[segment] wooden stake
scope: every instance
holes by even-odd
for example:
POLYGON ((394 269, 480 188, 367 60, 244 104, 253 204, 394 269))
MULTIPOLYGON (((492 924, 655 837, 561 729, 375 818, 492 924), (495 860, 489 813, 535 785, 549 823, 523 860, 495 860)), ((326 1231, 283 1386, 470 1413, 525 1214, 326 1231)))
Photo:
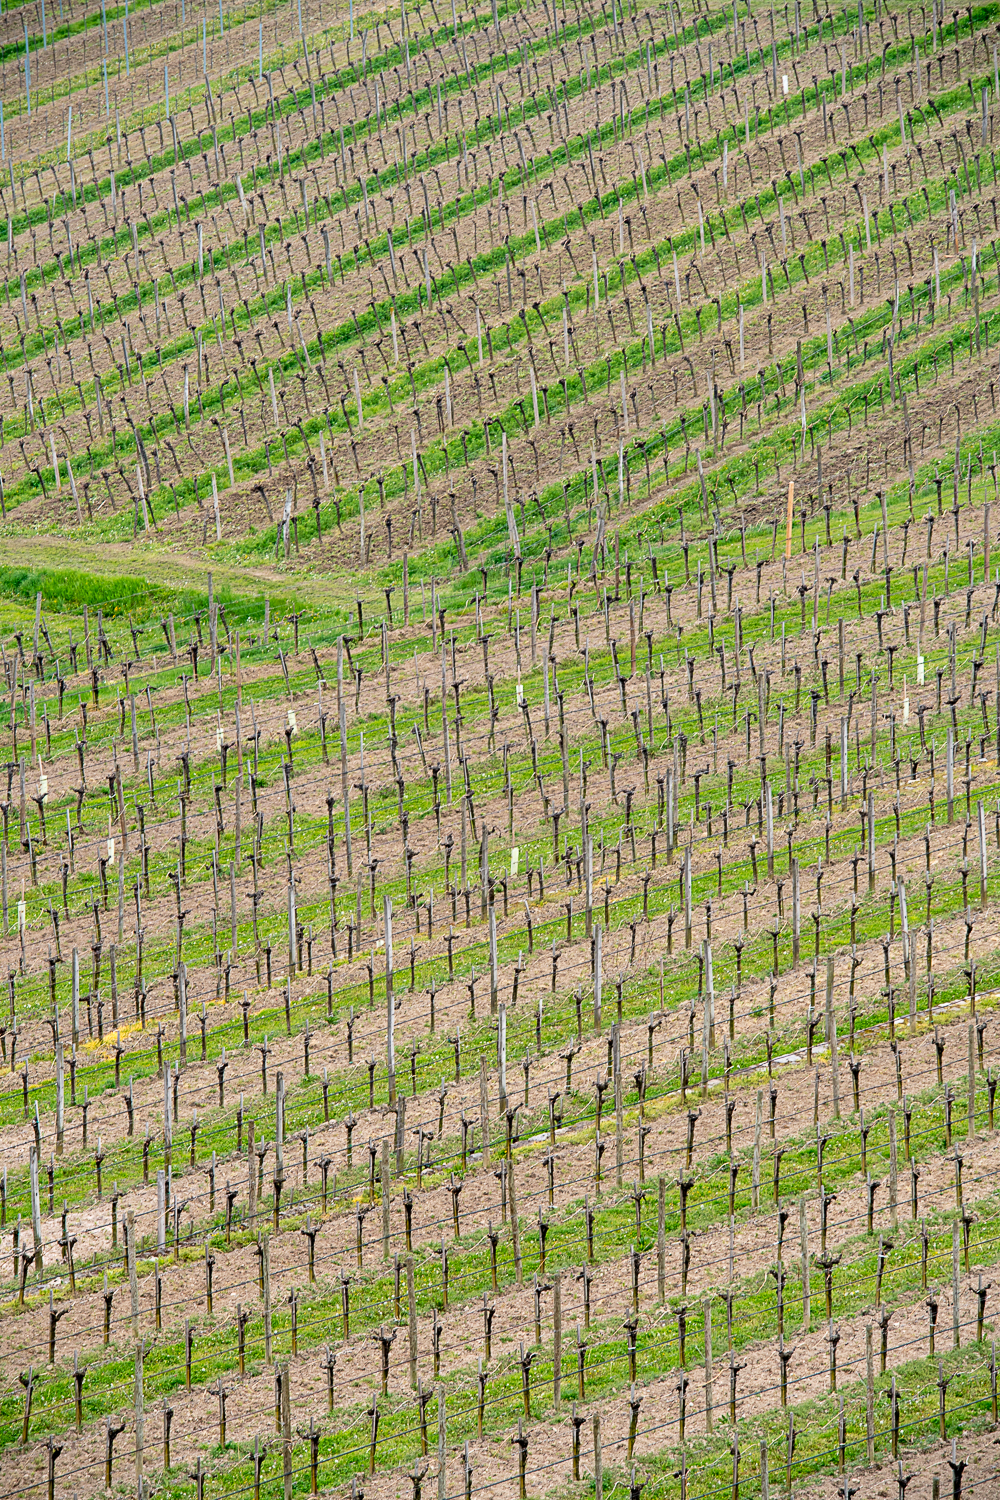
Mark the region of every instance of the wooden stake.
POLYGON ((960 1224, 958 1218, 953 1221, 952 1230, 952 1308, 953 1330, 953 1347, 957 1349, 960 1345, 960 1311, 959 1288, 960 1264, 960 1224))
MULTIPOLYGON (((278 1071, 276 1075, 275 1091, 275 1161, 274 1182, 284 1184, 284 1086, 283 1071, 278 1071)), ((276 1230, 278 1225, 276 1216, 275 1221, 276 1230)))
POLYGON ((799 1211, 801 1254, 801 1270, 803 1309, 803 1317, 802 1326, 803 1332, 808 1332, 811 1320, 808 1233, 808 1226, 805 1195, 801 1194, 799 1200, 799 1211))
POLYGON ((43 1244, 41 1218, 39 1180, 39 1158, 33 1142, 30 1149, 30 1186, 32 1223, 35 1257, 35 1271, 40 1282, 43 1278, 43 1244))
POLYGON ((519 1233, 519 1222, 515 1183, 514 1158, 512 1153, 507 1160, 507 1177, 513 1251, 514 1257, 516 1282, 518 1286, 522 1285, 522 1263, 519 1233))
POLYGON ((78 949, 74 948, 71 955, 71 1041, 74 1048, 79 1045, 79 1016, 80 982, 79 957, 78 949))
POLYGON ((562 1328, 561 1287, 561 1273, 556 1273, 553 1279, 553 1401, 555 1409, 559 1410, 561 1398, 561 1356, 562 1328))
POLYGON ((601 1420, 599 1412, 593 1415, 593 1441, 594 1463, 595 1500, 603 1500, 603 1472, 601 1438, 601 1420))
POLYGON ((616 1185, 621 1188, 623 1183, 624 1148, 623 1122, 623 1094, 620 1047, 620 1029, 616 1023, 613 1029, 613 1054, 615 1101, 615 1147, 616 1185))
POLYGON ((594 933, 594 1029, 597 1034, 601 1035, 602 1023, 602 929, 599 924, 594 933))
POLYGON ((165 1254, 166 1244, 166 1213, 165 1190, 165 1174, 162 1169, 157 1169, 157 1250, 160 1255, 165 1254))
POLYGON ((492 1015, 496 1015, 498 1008, 498 967, 496 922, 495 909, 491 901, 489 906, 488 917, 490 980, 490 1009, 492 1015))
POLYGON ((689 845, 685 850, 683 872, 684 910, 685 938, 685 948, 690 950, 692 942, 692 887, 691 864, 691 850, 689 845))
POLYGON ((706 1299, 704 1303, 705 1357, 705 1397, 706 1429, 709 1434, 713 1432, 713 1367, 712 1344, 712 1312, 710 1299, 706 1299))
POLYGON ((393 965, 392 932, 392 903, 389 895, 384 895, 383 903, 385 953, 385 970, 387 1042, 387 1063, 389 1098, 390 1105, 394 1105, 396 1098, 396 1086, 394 1028, 393 965))
POLYGON ((662 1304, 666 1300, 665 1277, 665 1256, 666 1252, 665 1231, 665 1203, 666 1181, 665 1176, 658 1176, 658 1218, 657 1241, 657 1261, 658 1301, 662 1304))
POLYGON ((247 1153, 248 1175, 248 1210, 249 1224, 253 1224, 256 1214, 256 1169, 254 1144, 255 1128, 255 1121, 251 1119, 247 1123, 247 1153))
POLYGON ((790 480, 788 488, 786 522, 785 556, 786 560, 790 560, 792 553, 792 542, 794 495, 795 487, 794 480, 790 480))
MULTIPOLYGON (((143 1494, 144 1417, 143 1365, 144 1361, 144 1340, 137 1340, 134 1352, 134 1411, 135 1433, 135 1463, 137 1495, 143 1494)), ((128 1218, 131 1225, 131 1213, 128 1218)))
POLYGON ((867 1324, 865 1331, 866 1367, 866 1420, 867 1464, 869 1468, 873 1467, 875 1458, 874 1437, 874 1382, 873 1337, 872 1324, 867 1324))
POLYGON ((446 1494, 446 1407, 445 1388, 442 1382, 438 1387, 438 1500, 445 1500, 446 1494))
POLYGON ((337 687, 341 769, 342 797, 345 825, 344 838, 346 850, 347 868, 348 877, 353 876, 353 865, 347 756, 346 701, 343 689, 343 636, 338 639, 337 674, 337 687))
POLYGON ((129 1210, 126 1218, 125 1231, 131 1306, 133 1337, 138 1338, 139 1330, 139 1305, 136 1256, 134 1212, 129 1210))
POLYGON ((265 1347, 265 1363, 269 1366, 272 1362, 272 1321, 270 1283, 269 1236, 265 1233, 260 1240, 262 1259, 263 1303, 263 1316, 265 1347))
POLYGON ((64 1139, 64 1123, 65 1113, 64 1109, 65 1093, 64 1066, 64 1051, 63 1044, 60 1040, 56 1047, 56 1155, 63 1155, 64 1139))
POLYGON ((404 1160, 406 1098, 405 1094, 399 1093, 396 1100, 395 1141, 396 1175, 401 1176, 403 1172, 404 1160))
POLYGON ((286 1363, 282 1376, 281 1389, 282 1460, 284 1500, 292 1500, 292 1435, 290 1409, 290 1365, 286 1363))
POLYGON ((485 1055, 481 1054, 479 1075, 480 1087, 480 1121, 482 1160, 484 1167, 488 1167, 490 1163, 489 1106, 487 1066, 485 1055))
POLYGON ((833 1097, 833 1112, 836 1119, 840 1118, 839 1066, 837 1044, 837 1023, 833 1008, 834 959, 830 956, 827 960, 826 979, 826 1012, 828 1039, 830 1050, 833 1097))
POLYGON ((413 1256, 409 1254, 406 1258, 406 1271, 408 1310, 409 1363, 411 1389, 417 1389, 417 1326, 413 1256))

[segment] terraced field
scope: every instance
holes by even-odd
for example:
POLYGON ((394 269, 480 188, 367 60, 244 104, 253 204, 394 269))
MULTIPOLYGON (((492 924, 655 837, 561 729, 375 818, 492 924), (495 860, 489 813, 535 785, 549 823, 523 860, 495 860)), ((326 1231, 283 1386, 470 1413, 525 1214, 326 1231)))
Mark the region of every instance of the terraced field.
POLYGON ((0 1496, 388 1497, 926 1497, 1000 1494, 997 1430, 1000 734, 998 62, 1000 6, 661 5, 505 3, 188 5, 37 0, 0 13, 0 527, 0 816, 0 1496))

